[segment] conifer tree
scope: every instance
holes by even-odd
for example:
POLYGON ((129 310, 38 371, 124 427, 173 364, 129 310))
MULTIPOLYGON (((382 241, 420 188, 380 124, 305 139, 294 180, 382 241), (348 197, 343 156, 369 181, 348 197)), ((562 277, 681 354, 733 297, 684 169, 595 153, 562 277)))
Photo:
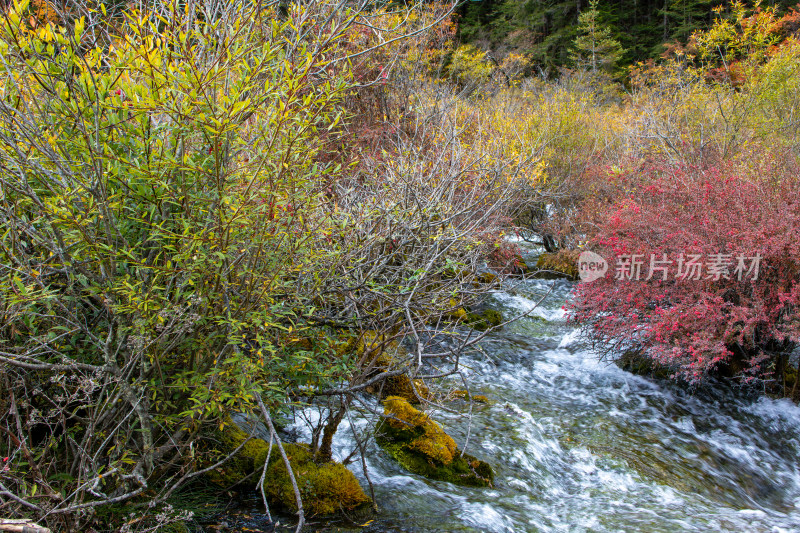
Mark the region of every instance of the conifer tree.
POLYGON ((588 8, 579 14, 577 31, 578 35, 573 42, 574 49, 572 53, 572 60, 577 68, 589 71, 593 74, 600 72, 611 73, 616 67, 623 53, 623 49, 619 41, 613 38, 610 27, 603 24, 600 20, 600 13, 598 9, 598 0, 591 0, 588 8))

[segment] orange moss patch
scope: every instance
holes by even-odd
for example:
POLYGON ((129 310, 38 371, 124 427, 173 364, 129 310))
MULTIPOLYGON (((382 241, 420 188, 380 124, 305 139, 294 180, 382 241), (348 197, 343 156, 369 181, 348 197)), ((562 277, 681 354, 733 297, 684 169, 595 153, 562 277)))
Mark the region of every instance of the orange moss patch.
POLYGON ((412 381, 406 374, 401 375, 392 377, 387 379, 383 387, 383 395, 386 397, 397 396, 402 398, 413 404, 419 403, 419 398, 428 399, 432 397, 429 389, 421 379, 414 379, 412 388, 412 381), (416 389, 416 394, 413 390, 416 389))
POLYGON ((384 402, 385 415, 395 418, 388 418, 377 428, 376 441, 385 450, 402 466, 412 472, 433 479, 471 486, 492 486, 494 474, 490 465, 470 455, 459 451, 454 440, 444 432, 440 425, 432 420, 425 414, 411 406, 405 399, 396 396, 387 398, 384 402))
MULTIPOLYGON (((451 393, 452 397, 466 400, 470 400, 470 396, 466 390, 456 390, 451 393)), ((488 404, 490 403, 488 398, 484 395, 476 395, 472 394, 471 398, 473 402, 488 404)))
POLYGON ((432 420, 425 414, 411 406, 406 399, 396 396, 391 396, 384 401, 386 415, 395 417, 401 421, 389 419, 389 425, 397 430, 413 432, 421 430, 421 435, 412 439, 408 446, 418 451, 433 460, 446 465, 451 463, 458 447, 452 437, 446 434, 440 425, 432 420))

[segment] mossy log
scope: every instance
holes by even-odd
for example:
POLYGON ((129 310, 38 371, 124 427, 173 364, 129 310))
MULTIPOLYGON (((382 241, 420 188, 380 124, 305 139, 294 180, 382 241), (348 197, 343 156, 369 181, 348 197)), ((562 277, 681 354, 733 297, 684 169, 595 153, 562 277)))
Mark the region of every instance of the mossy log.
POLYGON ((49 528, 42 527, 26 519, 4 519, 0 518, 0 532, 21 533, 52 533, 49 528))

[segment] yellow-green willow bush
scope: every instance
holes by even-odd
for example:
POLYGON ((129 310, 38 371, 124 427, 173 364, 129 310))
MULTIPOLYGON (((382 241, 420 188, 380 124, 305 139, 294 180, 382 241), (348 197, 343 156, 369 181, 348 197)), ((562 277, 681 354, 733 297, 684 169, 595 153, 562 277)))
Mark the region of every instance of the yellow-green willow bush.
POLYGON ((319 186, 335 168, 317 161, 321 135, 340 120, 339 102, 347 72, 329 68, 337 37, 313 45, 296 38, 306 30, 294 16, 283 21, 246 3, 215 14, 195 13, 174 2, 148 12, 130 10, 110 21, 96 12, 95 24, 80 16, 67 27, 34 22, 24 1, 12 7, 0 22, 3 80, 0 93, 0 363, 3 367, 3 426, 28 428, 12 442, 3 438, 0 451, 12 458, 5 488, 27 512, 70 517, 74 529, 96 504, 120 502, 143 492, 171 469, 190 471, 196 458, 188 447, 203 421, 252 403, 254 394, 263 394, 269 405, 284 401, 286 387, 324 383, 345 369, 346 361, 321 359, 315 351, 284 350, 278 340, 290 334, 312 307, 297 287, 303 272, 317 271, 316 283, 325 277, 323 252, 314 244, 330 225, 319 206, 319 186), (116 30, 98 38, 103 22, 113 22, 116 30))

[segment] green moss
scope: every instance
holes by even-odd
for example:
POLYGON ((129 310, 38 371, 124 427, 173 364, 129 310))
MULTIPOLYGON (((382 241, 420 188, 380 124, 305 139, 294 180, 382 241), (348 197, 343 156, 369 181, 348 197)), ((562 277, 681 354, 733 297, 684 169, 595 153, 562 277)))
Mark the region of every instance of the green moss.
POLYGON ((501 312, 497 310, 491 309, 486 309, 483 313, 483 317, 486 322, 492 327, 496 327, 503 323, 504 320, 501 312))
POLYGON ((464 308, 457 308, 456 310, 451 312, 446 315, 453 320, 461 321, 465 321, 468 316, 468 311, 464 308))
POLYGON ((432 396, 428 388, 422 380, 418 379, 413 380, 413 388, 412 381, 407 374, 392 377, 387 379, 383 386, 383 393, 384 397, 394 396, 398 396, 413 404, 419 403, 419 399, 417 395, 424 399, 428 399, 432 396), (413 392, 416 388, 416 394, 413 392))
MULTIPOLYGON (((319 515, 330 515, 343 511, 352 512, 372 502, 363 491, 354 475, 341 463, 331 463, 317 464, 313 462, 312 454, 308 445, 299 444, 285 444, 284 448, 290 461, 301 495, 305 512, 310 516, 319 515)), ((270 462, 264 484, 264 492, 271 504, 290 512, 296 512, 297 508, 294 491, 284 461, 276 459, 270 462)))
MULTIPOLYGON (((484 395, 476 395, 472 394, 471 398, 473 402, 488 404, 490 403, 489 399, 484 395)), ((451 395, 456 398, 469 399, 470 396, 466 390, 456 390, 451 393, 451 395)))
POLYGON ((384 401, 385 415, 398 419, 387 418, 376 430, 376 442, 406 469, 412 472, 432 479, 470 486, 492 486, 494 475, 490 465, 467 454, 461 454, 452 438, 446 434, 439 424, 432 420, 425 414, 411 406, 405 399, 398 397, 389 397, 384 401))
POLYGON ((431 460, 446 465, 450 463, 457 448, 455 441, 443 431, 440 425, 432 420, 425 414, 411 406, 409 402, 403 398, 396 396, 389 396, 384 402, 385 414, 397 419, 388 419, 387 423, 392 433, 398 436, 400 440, 404 441, 408 448, 424 455, 431 460))
MULTIPOLYGON (((256 481, 252 475, 257 469, 262 468, 268 452, 269 446, 265 440, 257 438, 251 438, 231 460, 208 473, 209 480, 222 487, 227 488, 240 483, 249 476, 251 477, 245 481, 244 487, 254 487, 256 481)), ((218 451, 225 456, 234 450, 250 436, 241 429, 228 417, 223 427, 215 434, 218 441, 218 451)))
MULTIPOLYGON (((330 515, 342 510, 351 511, 370 502, 352 473, 343 464, 335 463, 314 464, 309 446, 301 444, 285 444, 284 447, 290 460, 302 496, 304 508, 310 515, 330 515)), ((253 438, 246 442, 240 451, 227 463, 209 473, 209 480, 226 488, 239 483, 249 475, 248 483, 241 485, 245 487, 253 487, 258 479, 258 473, 263 466, 270 445, 262 439, 253 438)), ((296 513, 295 495, 285 465, 278 450, 274 447, 264 484, 265 493, 274 505, 296 513)), ((230 420, 216 435, 220 453, 229 454, 249 436, 230 420)))
POLYGON ((560 250, 555 253, 544 253, 538 257, 536 266, 537 270, 537 277, 548 278, 561 278, 565 277, 572 280, 578 280, 578 269, 577 264, 579 253, 577 250, 560 250))
POLYGON ((784 377, 786 389, 787 389, 786 394, 788 395, 795 382, 797 378, 797 371, 794 367, 787 366, 784 371, 784 377))
POLYGON ((496 327, 503 323, 503 316, 501 312, 493 309, 487 309, 479 313, 468 313, 465 318, 464 322, 473 328, 483 332, 491 327, 496 327))

